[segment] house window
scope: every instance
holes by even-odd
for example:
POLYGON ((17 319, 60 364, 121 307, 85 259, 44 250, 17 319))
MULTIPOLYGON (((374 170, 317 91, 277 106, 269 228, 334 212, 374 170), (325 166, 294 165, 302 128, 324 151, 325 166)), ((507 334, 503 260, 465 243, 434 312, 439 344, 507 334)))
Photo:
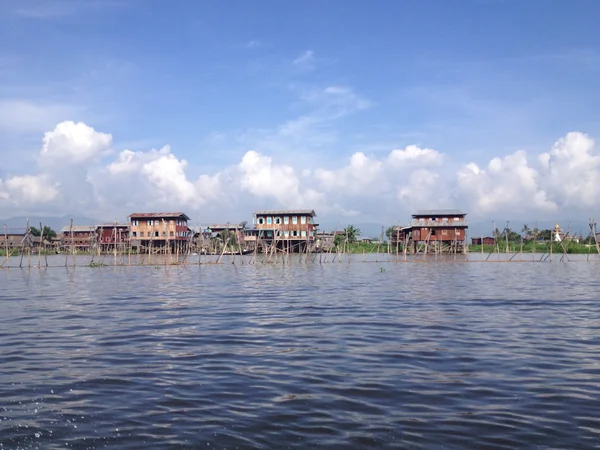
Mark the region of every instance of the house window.
POLYGON ((139 224, 138 220, 133 220, 132 223, 133 226, 138 226, 139 224))
POLYGON ((132 234, 133 234, 133 237, 137 237, 137 232, 134 231, 132 234))
POLYGON ((258 223, 260 224, 264 224, 264 220, 262 217, 258 219, 258 223))
POLYGON ((301 224, 306 224, 306 216, 301 216, 301 224))
POLYGON ((292 224, 297 224, 297 216, 293 216, 292 219, 292 224))
POLYGON ((172 231, 169 232, 170 237, 173 237, 174 236, 174 232, 172 231))
POLYGON ((304 229, 301 233, 302 237, 306 237, 306 235, 307 235, 305 230, 304 229))
POLYGON ((281 218, 277 217, 276 219, 275 217, 275 224, 281 224, 281 218))
POLYGON ((292 232, 292 236, 296 237, 298 236, 298 232, 299 231, 295 230, 292 232))
POLYGON ((436 234, 436 229, 432 229, 431 232, 431 236, 435 236, 436 234))
POLYGON ((271 217, 267 217, 267 223, 269 226, 272 222, 272 218, 271 217))
POLYGON ((288 216, 284 216, 284 224, 289 224, 289 218, 288 216))
POLYGON ((289 231, 285 231, 285 236, 286 238, 289 237, 289 231))
POLYGON ((157 231, 155 231, 154 234, 155 237, 158 237, 159 236, 159 232, 157 231))
POLYGON ((163 231, 162 234, 162 236, 166 236, 166 232, 163 231))
POLYGON ((144 232, 140 232, 140 237, 144 237, 144 232))

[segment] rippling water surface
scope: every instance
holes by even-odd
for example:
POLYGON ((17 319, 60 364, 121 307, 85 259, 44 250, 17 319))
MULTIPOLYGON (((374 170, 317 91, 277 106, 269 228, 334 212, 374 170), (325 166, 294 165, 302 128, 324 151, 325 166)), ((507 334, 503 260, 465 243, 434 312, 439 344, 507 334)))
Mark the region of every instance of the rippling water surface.
POLYGON ((589 263, 499 264, 449 262, 375 263, 237 265, 21 269, 0 269, 0 448, 367 448, 590 448, 600 446, 600 265, 589 263))

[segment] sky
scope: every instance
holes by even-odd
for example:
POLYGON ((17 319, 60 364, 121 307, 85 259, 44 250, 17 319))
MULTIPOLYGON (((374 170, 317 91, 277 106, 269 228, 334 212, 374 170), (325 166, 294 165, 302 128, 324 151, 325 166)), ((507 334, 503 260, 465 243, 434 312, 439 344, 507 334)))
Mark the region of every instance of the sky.
POLYGON ((600 2, 591 0, 383 0, 376 2, 349 0, 307 0, 302 2, 219 0, 165 2, 161 0, 2 0, 0 10, 0 217, 77 214, 105 220, 124 220, 129 213, 147 211, 182 211, 201 223, 251 220, 254 209, 311 208, 325 223, 406 223, 415 209, 462 208, 471 220, 567 220, 600 216, 600 27, 600 2))

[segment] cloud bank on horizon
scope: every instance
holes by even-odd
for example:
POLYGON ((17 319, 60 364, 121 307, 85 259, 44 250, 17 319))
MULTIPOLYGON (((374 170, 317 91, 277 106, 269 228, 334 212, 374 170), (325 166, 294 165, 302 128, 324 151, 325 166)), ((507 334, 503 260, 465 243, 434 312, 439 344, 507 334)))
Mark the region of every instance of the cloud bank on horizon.
POLYGON ((64 121, 44 134, 35 167, 30 173, 0 178, 0 215, 8 216, 38 212, 49 214, 82 213, 93 216, 103 215, 121 218, 135 211, 182 210, 193 216, 214 220, 235 220, 248 217, 254 209, 266 207, 279 208, 314 208, 320 216, 343 222, 374 217, 393 223, 406 219, 414 209, 459 207, 475 218, 554 218, 565 213, 587 217, 600 206, 600 156, 595 141, 585 133, 574 131, 562 136, 546 152, 529 156, 523 149, 507 155, 493 157, 483 166, 467 161, 451 161, 451 157, 438 150, 411 145, 398 149, 391 149, 387 155, 378 158, 361 152, 353 153, 333 167, 293 166, 259 150, 247 150, 236 163, 193 178, 186 171, 188 162, 176 154, 170 146, 142 151, 114 148, 112 135, 80 122, 64 121))
POLYGON ((237 2, 234 9, 221 2, 167 2, 156 0, 55 0, 5 0, 0 3, 0 199, 0 217, 82 215, 101 220, 123 220, 133 211, 182 210, 201 222, 251 220, 253 209, 314 208, 322 224, 374 223, 378 224, 405 223, 415 209, 460 208, 474 221, 588 220, 600 210, 600 148, 594 139, 600 139, 600 34, 596 18, 600 16, 600 2, 494 1, 429 2, 381 1, 375 9, 369 2, 237 2))

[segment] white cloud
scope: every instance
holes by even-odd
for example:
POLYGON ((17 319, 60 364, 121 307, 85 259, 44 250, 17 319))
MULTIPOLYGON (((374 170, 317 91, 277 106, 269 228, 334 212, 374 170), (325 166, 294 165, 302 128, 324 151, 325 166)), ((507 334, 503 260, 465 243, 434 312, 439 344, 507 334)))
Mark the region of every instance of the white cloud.
POLYGON ((497 157, 492 159, 489 163, 487 169, 482 169, 474 163, 466 164, 458 173, 458 185, 464 196, 476 213, 483 215, 488 214, 524 214, 535 211, 542 213, 555 212, 558 206, 549 199, 544 187, 544 182, 537 170, 529 166, 525 151, 518 151, 503 158, 497 157))
POLYGON ((58 185, 54 183, 45 175, 25 175, 21 176, 14 176, 7 179, 3 184, 0 179, 0 198, 8 201, 16 205, 36 205, 42 203, 46 203, 54 200, 59 196, 58 185))
POLYGON ((584 206, 588 208, 598 205, 598 198, 600 194, 600 155, 597 155, 595 141, 585 134, 578 132, 571 132, 557 141, 549 152, 541 154, 538 159, 541 166, 540 174, 543 178, 555 201, 566 207, 584 206))
POLYGON ((81 122, 77 123, 71 121, 67 121, 59 124, 51 131, 45 133, 43 140, 43 146, 41 152, 41 162, 51 164, 57 163, 66 165, 86 163, 110 153, 112 142, 112 135, 95 131, 93 128, 81 122))
POLYGON ((315 69, 316 65, 316 59, 314 55, 314 52, 310 50, 303 51, 303 53, 293 60, 293 65, 297 68, 301 70, 307 71, 311 71, 315 69))
POLYGON ((315 173, 315 177, 325 191, 340 190, 345 194, 351 194, 355 195, 362 194, 369 195, 386 187, 387 183, 381 178, 382 172, 383 162, 368 157, 360 151, 351 156, 349 164, 343 168, 334 170, 316 169, 315 173))
POLYGON ((188 180, 184 170, 187 164, 186 160, 178 160, 173 154, 168 154, 146 163, 141 167, 141 174, 145 176, 154 189, 155 194, 162 202, 180 202, 184 204, 191 204, 200 200, 197 190, 195 185, 188 180))
POLYGON ((237 163, 191 178, 187 161, 177 156, 168 145, 156 150, 140 151, 122 150, 109 161, 113 137, 82 123, 62 122, 44 136, 37 168, 30 173, 9 175, 0 180, 0 216, 16 211, 54 210, 57 214, 72 213, 123 217, 134 210, 178 209, 205 217, 209 210, 214 220, 245 219, 249 219, 252 210, 259 207, 286 208, 314 208, 319 214, 330 218, 395 222, 406 219, 412 210, 444 207, 465 209, 472 218, 555 218, 559 214, 585 214, 600 206, 600 156, 595 142, 584 133, 572 132, 557 141, 548 152, 532 156, 521 150, 508 155, 492 157, 486 164, 456 161, 437 150, 410 145, 379 157, 356 151, 345 162, 322 168, 314 161, 290 162, 263 150, 247 150, 237 163))
POLYGON ((391 164, 403 166, 402 165, 410 164, 433 165, 438 166, 442 164, 444 159, 444 155, 435 150, 427 148, 423 149, 415 145, 410 145, 403 149, 396 149, 391 152, 388 158, 388 160, 391 164))

